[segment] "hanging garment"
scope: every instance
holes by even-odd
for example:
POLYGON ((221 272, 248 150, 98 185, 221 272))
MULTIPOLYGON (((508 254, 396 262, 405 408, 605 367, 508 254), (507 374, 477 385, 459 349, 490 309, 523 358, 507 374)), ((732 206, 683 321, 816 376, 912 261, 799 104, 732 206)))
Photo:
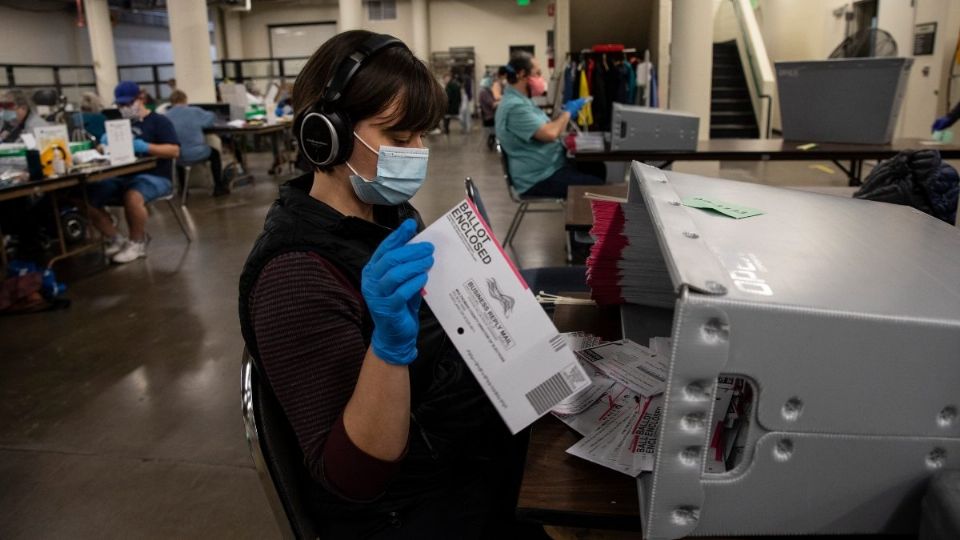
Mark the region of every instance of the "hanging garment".
MULTIPOLYGON (((586 103, 581 109, 578 116, 577 123, 582 127, 590 127, 593 123, 593 119, 591 103, 586 103)), ((588 83, 586 70, 580 70, 579 91, 579 96, 584 97, 589 96, 590 92, 588 83)))
POLYGON ((606 76, 605 63, 600 61, 594 63, 594 68, 589 78, 593 99, 592 105, 593 123, 592 128, 596 130, 605 131, 609 131, 611 110, 612 106, 607 90, 605 80, 606 76))
POLYGON ((634 69, 630 62, 624 62, 624 66, 627 90, 627 99, 626 103, 631 104, 636 103, 637 92, 636 77, 634 69))
POLYGON ((577 81, 577 67, 576 62, 569 62, 563 72, 563 102, 565 103, 575 98, 574 86, 577 81))

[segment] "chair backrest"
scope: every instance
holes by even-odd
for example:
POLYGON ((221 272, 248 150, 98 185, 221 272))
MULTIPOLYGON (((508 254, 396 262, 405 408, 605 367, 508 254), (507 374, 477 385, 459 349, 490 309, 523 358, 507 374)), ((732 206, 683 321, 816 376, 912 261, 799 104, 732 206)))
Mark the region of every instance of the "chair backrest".
POLYGON ((478 189, 473 181, 471 177, 465 177, 465 190, 467 199, 471 201, 476 206, 484 221, 489 225, 490 221, 478 189))
POLYGON ((284 539, 316 539, 318 529, 306 507, 304 496, 304 487, 310 480, 310 475, 304 464, 304 458, 293 431, 280 406, 270 390, 260 377, 260 373, 252 356, 244 348, 241 372, 241 400, 243 421, 248 444, 262 485, 284 539))

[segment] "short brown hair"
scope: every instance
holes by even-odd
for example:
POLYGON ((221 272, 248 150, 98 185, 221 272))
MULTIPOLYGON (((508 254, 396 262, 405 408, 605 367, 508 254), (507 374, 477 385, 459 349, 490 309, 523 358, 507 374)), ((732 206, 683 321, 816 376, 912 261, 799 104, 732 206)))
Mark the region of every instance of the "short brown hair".
MULTIPOLYGON (((343 90, 342 96, 336 104, 337 110, 343 112, 354 123, 375 116, 388 108, 395 100, 399 100, 396 112, 389 120, 393 131, 423 132, 435 128, 442 118, 446 107, 446 98, 443 89, 424 63, 405 46, 394 46, 379 51, 364 62, 362 67, 343 90)), ((362 30, 353 30, 336 35, 319 47, 307 62, 297 77, 292 94, 292 105, 297 116, 319 102, 326 86, 343 60, 358 50, 360 44, 374 33, 362 30)))
POLYGON ((170 95, 169 99, 171 104, 177 105, 182 104, 186 104, 188 101, 187 95, 183 91, 179 90, 174 90, 170 95))

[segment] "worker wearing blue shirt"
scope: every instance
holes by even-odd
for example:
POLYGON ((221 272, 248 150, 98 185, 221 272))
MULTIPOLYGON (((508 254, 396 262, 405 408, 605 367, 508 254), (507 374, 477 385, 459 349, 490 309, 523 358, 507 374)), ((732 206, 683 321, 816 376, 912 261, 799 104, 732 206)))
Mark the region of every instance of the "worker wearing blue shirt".
MULTIPOLYGON (((170 106, 164 114, 174 124, 181 147, 181 152, 178 163, 185 164, 198 163, 209 160, 215 187, 213 196, 225 195, 229 193, 229 188, 222 183, 222 163, 219 151, 207 144, 203 129, 212 126, 215 120, 215 115, 211 112, 195 106, 188 105, 187 95, 182 90, 174 90, 170 96, 170 106)), ((189 179, 184 178, 184 183, 189 179)))

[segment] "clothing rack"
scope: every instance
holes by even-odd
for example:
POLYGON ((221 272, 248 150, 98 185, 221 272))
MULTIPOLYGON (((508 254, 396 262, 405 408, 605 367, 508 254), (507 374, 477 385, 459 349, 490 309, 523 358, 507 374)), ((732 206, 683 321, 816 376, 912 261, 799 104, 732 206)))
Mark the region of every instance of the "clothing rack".
POLYGON ((635 48, 624 48, 620 50, 601 50, 585 49, 566 53, 563 65, 554 73, 558 75, 554 83, 562 95, 554 97, 556 104, 578 97, 582 97, 588 93, 594 98, 593 102, 584 108, 577 121, 582 128, 605 131, 610 129, 612 102, 635 105, 657 106, 656 91, 656 75, 648 50, 641 53, 635 48), (584 77, 589 89, 582 85, 584 77))

